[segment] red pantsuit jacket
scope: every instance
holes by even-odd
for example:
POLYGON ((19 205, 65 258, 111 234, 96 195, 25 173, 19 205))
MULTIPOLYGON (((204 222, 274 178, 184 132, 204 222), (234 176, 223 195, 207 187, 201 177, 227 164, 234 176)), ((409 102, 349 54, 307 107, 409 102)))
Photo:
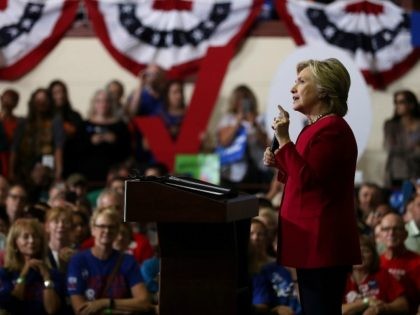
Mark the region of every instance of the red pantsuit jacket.
POLYGON ((357 157, 357 145, 352 131, 344 119, 338 116, 328 116, 311 125, 305 127, 301 132, 295 144, 291 142, 285 145, 275 155, 276 165, 279 170, 278 179, 285 183, 279 218, 278 262, 283 265, 299 268, 318 268, 359 264, 361 260, 354 202, 354 179, 357 157))

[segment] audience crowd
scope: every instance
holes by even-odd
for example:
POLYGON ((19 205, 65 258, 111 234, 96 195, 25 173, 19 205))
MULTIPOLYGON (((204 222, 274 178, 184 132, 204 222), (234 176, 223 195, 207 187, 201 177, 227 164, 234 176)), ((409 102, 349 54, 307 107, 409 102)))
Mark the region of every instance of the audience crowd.
MULTIPOLYGON (((168 173, 167 167, 159 162, 148 148, 147 140, 131 121, 137 116, 156 116, 162 119, 172 138, 176 139, 188 108, 185 100, 183 81, 166 81, 164 70, 151 64, 139 76, 138 87, 124 100, 124 86, 117 80, 113 80, 93 94, 88 113, 85 119, 72 105, 66 83, 58 79, 31 93, 26 117, 17 117, 14 112, 19 103, 19 92, 13 89, 1 90, 0 138, 0 314, 126 314, 158 312, 159 270, 159 246, 154 222, 122 223, 124 203, 124 181, 133 173, 148 176, 162 176, 168 173)), ((363 261, 349 273, 342 309, 344 314, 420 314, 420 106, 414 93, 404 90, 394 94, 395 115, 384 123, 384 147, 388 154, 385 185, 363 182, 355 191, 356 208, 363 261)), ((221 158, 221 184, 241 189, 253 183, 251 193, 256 193, 260 202, 259 216, 252 218, 249 245, 249 273, 255 314, 275 314, 284 315, 301 314, 295 270, 275 263, 277 220, 277 210, 283 187, 276 180, 276 174, 262 165, 263 152, 270 142, 264 128, 264 116, 260 113, 256 96, 250 87, 240 84, 233 89, 227 109, 214 133, 215 143, 211 150, 221 158)))

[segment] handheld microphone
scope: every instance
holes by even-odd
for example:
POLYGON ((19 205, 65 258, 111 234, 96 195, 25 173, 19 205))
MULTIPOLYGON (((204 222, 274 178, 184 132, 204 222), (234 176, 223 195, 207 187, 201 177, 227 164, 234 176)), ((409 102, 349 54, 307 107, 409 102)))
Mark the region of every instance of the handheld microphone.
POLYGON ((277 139, 275 135, 274 135, 272 140, 270 149, 273 153, 279 148, 279 144, 277 139))

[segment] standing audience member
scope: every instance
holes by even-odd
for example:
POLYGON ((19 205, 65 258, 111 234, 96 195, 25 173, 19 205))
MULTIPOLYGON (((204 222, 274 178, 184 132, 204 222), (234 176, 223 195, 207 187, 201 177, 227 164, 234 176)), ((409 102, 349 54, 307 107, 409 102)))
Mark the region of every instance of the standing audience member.
POLYGON ((385 121, 384 126, 384 145, 388 155, 385 169, 387 186, 391 188, 400 188, 403 181, 408 179, 420 177, 420 106, 414 93, 408 90, 399 90, 394 93, 394 104, 395 108, 393 117, 385 121))
POLYGON ((115 115, 115 109, 113 108, 111 99, 105 90, 99 90, 94 94, 88 115, 88 119, 85 122, 85 129, 87 137, 87 146, 84 154, 83 173, 89 181, 105 182, 107 173, 112 166, 121 162, 128 158, 130 154, 130 136, 127 125, 115 115))
POLYGON ((10 175, 12 179, 24 181, 27 177, 35 162, 39 160, 54 169, 54 177, 57 181, 61 179, 63 166, 63 147, 65 138, 62 121, 58 116, 54 116, 54 110, 52 101, 47 89, 40 88, 33 92, 30 98, 28 116, 18 125, 11 152, 10 161, 10 175))
POLYGON ((373 240, 369 237, 364 235, 360 237, 360 242, 362 257, 362 264, 353 266, 353 272, 348 276, 342 308, 342 315, 359 314, 367 315, 386 314, 406 314, 409 309, 408 303, 404 295, 405 293, 404 289, 396 279, 385 270, 380 269, 380 262, 379 257, 376 251, 376 246, 373 240))
POLYGON ((140 274, 137 263, 132 256, 116 251, 112 247, 118 232, 121 219, 119 213, 110 208, 101 208, 94 212, 91 219, 91 228, 94 239, 94 246, 90 249, 80 252, 73 256, 70 262, 68 271, 67 286, 75 314, 95 314, 99 312, 116 313, 144 312, 153 310, 147 292, 140 274))
POLYGON ((186 111, 186 107, 184 93, 184 86, 182 81, 177 80, 173 80, 168 82, 167 86, 164 93, 164 107, 161 116, 171 136, 174 141, 176 139, 180 130, 182 122, 184 118, 186 111))
POLYGON ((1 161, 1 169, 3 174, 8 178, 9 172, 9 168, 10 150, 13 140, 16 128, 20 119, 13 113, 17 106, 19 102, 19 93, 13 89, 7 89, 1 94, 0 99, 1 106, 0 111, 0 124, 4 132, 4 137, 2 137, 5 143, 1 146, 3 151, 0 155, 1 161))
POLYGON ((263 165, 263 158, 264 150, 268 144, 268 140, 263 123, 263 117, 259 115, 257 100, 252 90, 247 85, 238 85, 233 91, 230 98, 228 112, 221 119, 217 128, 217 140, 218 146, 215 151, 220 155, 221 167, 221 178, 227 185, 233 185, 240 182, 261 183, 269 183, 272 178, 272 172, 267 167, 263 165))
POLYGON ((8 311, 12 314, 32 314, 36 315, 53 314, 57 314, 62 303, 59 296, 64 297, 64 286, 58 272, 48 266, 46 248, 46 241, 42 225, 36 219, 18 219, 11 227, 7 240, 7 246, 5 258, 5 267, 0 269, 0 308, 8 311))
POLYGON ((380 224, 381 228, 382 238, 386 248, 384 252, 380 257, 380 268, 386 270, 399 281, 405 290, 407 299, 410 307, 410 314, 414 314, 418 304, 420 303, 420 287, 416 288, 416 282, 415 275, 420 269, 420 255, 417 254, 407 249, 404 244, 407 235, 402 218, 393 212, 384 216, 380 224))
POLYGON ((127 114, 125 111, 123 98, 124 94, 124 87, 122 83, 118 80, 114 79, 109 82, 106 86, 106 90, 110 97, 114 107, 115 107, 116 112, 116 116, 126 122, 128 122, 128 119, 127 114))
POLYGON ((75 110, 73 108, 70 101, 66 84, 60 80, 54 80, 49 85, 48 90, 51 96, 54 107, 54 113, 62 119, 65 136, 65 141, 63 151, 63 177, 65 178, 70 174, 74 172, 80 171, 80 164, 79 160, 84 151, 83 144, 83 120, 80 114, 75 110))
POLYGON ((416 194, 414 198, 411 206, 409 209, 412 219, 406 223, 405 227, 408 233, 407 240, 406 238, 405 244, 408 249, 417 253, 420 254, 420 194, 416 194))
POLYGON ((166 82, 165 74, 164 70, 155 64, 149 64, 144 70, 139 73, 139 79, 137 88, 129 98, 127 109, 128 116, 131 118, 140 115, 150 115, 148 116, 158 115, 163 111, 163 92, 166 82))

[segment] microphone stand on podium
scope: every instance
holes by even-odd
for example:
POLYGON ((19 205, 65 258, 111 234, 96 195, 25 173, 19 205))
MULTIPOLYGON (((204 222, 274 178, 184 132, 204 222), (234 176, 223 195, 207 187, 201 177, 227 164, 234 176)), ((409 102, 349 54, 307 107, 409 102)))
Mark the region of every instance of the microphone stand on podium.
POLYGON ((258 202, 255 196, 237 192, 201 181, 173 176, 163 177, 143 177, 125 181, 125 199, 124 222, 157 222, 161 258, 160 269, 159 314, 164 315, 177 314, 190 315, 224 315, 247 314, 251 305, 251 296, 247 265, 248 261, 247 253, 249 239, 250 219, 258 214, 258 202))

